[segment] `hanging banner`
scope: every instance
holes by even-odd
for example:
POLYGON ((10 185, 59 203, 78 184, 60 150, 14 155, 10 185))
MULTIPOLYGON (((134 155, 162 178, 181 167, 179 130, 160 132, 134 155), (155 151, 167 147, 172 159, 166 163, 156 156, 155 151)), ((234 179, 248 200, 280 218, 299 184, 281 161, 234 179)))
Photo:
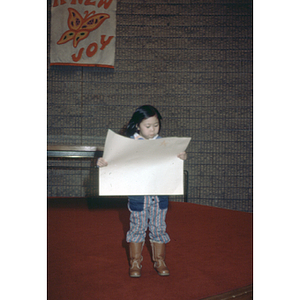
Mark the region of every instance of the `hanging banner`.
POLYGON ((115 52, 116 26, 116 6, 117 0, 52 0, 51 7, 51 33, 50 56, 50 65, 64 65, 87 66, 93 66, 114 68, 115 52))

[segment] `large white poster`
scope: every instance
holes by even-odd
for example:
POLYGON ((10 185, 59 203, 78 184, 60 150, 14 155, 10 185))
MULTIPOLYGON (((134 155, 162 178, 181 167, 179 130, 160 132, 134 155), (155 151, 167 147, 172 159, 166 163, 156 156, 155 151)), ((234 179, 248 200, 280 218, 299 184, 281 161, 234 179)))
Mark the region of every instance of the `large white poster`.
POLYGON ((114 68, 115 52, 116 18, 116 8, 117 0, 99 0, 95 1, 87 0, 52 0, 51 13, 51 33, 50 56, 50 65, 57 65, 97 66, 102 67, 114 68))
POLYGON ((183 183, 184 161, 177 157, 178 154, 186 150, 191 139, 188 137, 176 137, 164 138, 153 140, 137 140, 128 138, 117 134, 110 130, 108 131, 105 143, 103 158, 107 161, 108 166, 100 168, 99 173, 99 196, 106 196, 148 195, 183 195, 184 191, 183 183))

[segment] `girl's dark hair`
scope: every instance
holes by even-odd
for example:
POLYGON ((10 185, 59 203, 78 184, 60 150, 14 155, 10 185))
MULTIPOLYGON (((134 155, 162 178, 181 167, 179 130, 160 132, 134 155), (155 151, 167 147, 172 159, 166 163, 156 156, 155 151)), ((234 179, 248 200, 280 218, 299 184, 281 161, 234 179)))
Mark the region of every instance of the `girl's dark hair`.
POLYGON ((137 108, 127 126, 125 135, 129 137, 133 135, 134 135, 134 133, 138 132, 138 128, 137 128, 143 120, 148 118, 151 117, 156 116, 159 122, 159 131, 160 133, 161 125, 161 120, 162 118, 160 114, 156 108, 150 105, 144 105, 137 108))

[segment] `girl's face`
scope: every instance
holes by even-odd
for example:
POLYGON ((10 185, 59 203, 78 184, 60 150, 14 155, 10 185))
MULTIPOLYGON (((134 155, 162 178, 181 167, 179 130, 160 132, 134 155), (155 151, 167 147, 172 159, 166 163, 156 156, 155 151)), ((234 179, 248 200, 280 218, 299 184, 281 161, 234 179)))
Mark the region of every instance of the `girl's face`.
POLYGON ((157 135, 159 131, 159 121, 157 117, 156 116, 152 116, 142 121, 139 126, 137 126, 139 133, 143 138, 147 139, 151 139, 157 135))

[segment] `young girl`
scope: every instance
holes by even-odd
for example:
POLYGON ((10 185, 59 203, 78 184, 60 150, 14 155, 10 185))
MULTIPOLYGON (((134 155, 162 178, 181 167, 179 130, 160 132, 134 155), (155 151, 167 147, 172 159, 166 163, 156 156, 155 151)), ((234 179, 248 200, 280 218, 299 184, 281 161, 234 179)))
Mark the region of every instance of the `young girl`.
MULTIPOLYGON (((170 238, 166 231, 166 223, 165 221, 168 208, 168 196, 145 196, 128 196, 128 208, 130 212, 130 228, 126 236, 126 240, 129 244, 130 264, 130 268, 129 273, 130 277, 141 277, 141 263, 143 259, 142 252, 145 241, 147 228, 149 227, 149 236, 152 249, 152 258, 154 263, 154 267, 160 276, 167 276, 170 274, 165 262, 165 244, 169 242, 170 238)), ((136 140, 151 139, 157 139, 162 138, 158 135, 161 129, 161 121, 162 117, 156 108, 150 105, 144 105, 137 108, 127 126, 126 135, 131 138, 136 140)), ((107 162, 102 157, 98 159, 97 164, 100 168, 107 166, 107 162)), ((186 161, 187 157, 186 152, 182 152, 177 157, 186 161)))

